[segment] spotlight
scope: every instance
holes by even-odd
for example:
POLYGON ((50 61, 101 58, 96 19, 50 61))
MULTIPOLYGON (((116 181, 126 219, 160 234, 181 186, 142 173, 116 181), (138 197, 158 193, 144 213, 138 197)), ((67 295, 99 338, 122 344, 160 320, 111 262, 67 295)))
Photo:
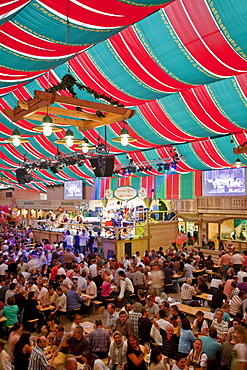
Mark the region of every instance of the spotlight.
POLYGON ((61 162, 57 162, 57 163, 51 166, 50 169, 53 173, 58 173, 62 170, 64 166, 61 162))
POLYGON ((175 161, 171 162, 171 166, 170 164, 171 169, 176 170, 177 166, 177 162, 175 161))
POLYGON ((84 161, 83 160, 79 160, 77 163, 78 166, 81 167, 84 165, 84 161))
POLYGON ((137 171, 138 172, 143 172, 144 171, 144 167, 142 166, 138 168, 137 171))
POLYGON ((163 168, 162 167, 163 164, 159 163, 157 165, 158 169, 156 170, 159 172, 161 172, 163 168))
POLYGON ((126 176, 130 175, 130 172, 128 167, 124 168, 123 169, 122 175, 126 175, 126 176))

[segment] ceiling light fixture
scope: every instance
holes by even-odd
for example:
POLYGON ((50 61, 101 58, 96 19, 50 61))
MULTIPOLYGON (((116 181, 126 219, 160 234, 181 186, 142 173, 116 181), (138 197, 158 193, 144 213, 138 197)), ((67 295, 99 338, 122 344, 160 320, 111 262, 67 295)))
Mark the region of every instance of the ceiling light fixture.
POLYGON ((86 137, 83 138, 84 143, 81 145, 74 148, 77 149, 81 149, 84 154, 88 153, 88 151, 95 149, 95 148, 96 147, 91 145, 86 137))
POLYGON ((49 136, 54 132, 58 132, 62 131, 62 128, 59 128, 53 125, 53 121, 51 116, 48 113, 48 105, 47 108, 47 114, 43 117, 42 122, 43 123, 39 126, 33 127, 33 130, 37 132, 42 132, 44 136, 48 137, 49 136))
POLYGON ((120 132, 120 136, 117 138, 112 139, 112 141, 116 142, 120 142, 122 146, 126 146, 130 143, 137 141, 137 138, 134 138, 130 136, 128 131, 125 126, 127 124, 124 120, 124 127, 120 132))
POLYGON ((69 148, 76 144, 80 144, 85 142, 83 141, 85 140, 79 139, 74 138, 73 131, 69 128, 67 130, 63 139, 56 140, 55 142, 56 144, 60 144, 67 145, 69 148))
POLYGON ((236 169, 237 168, 241 168, 241 166, 242 164, 240 159, 238 157, 235 162, 236 169))
POLYGON ((25 143, 29 141, 26 139, 22 139, 20 135, 20 133, 18 129, 16 129, 12 131, 12 134, 9 139, 5 139, 2 143, 10 143, 14 145, 16 147, 20 145, 21 143, 25 143))

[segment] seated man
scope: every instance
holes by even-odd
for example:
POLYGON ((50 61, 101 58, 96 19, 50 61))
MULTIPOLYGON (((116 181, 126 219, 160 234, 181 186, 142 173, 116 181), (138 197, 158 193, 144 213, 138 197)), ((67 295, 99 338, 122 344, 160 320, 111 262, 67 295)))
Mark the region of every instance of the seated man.
POLYGON ((186 356, 180 353, 177 353, 175 357, 176 365, 175 363, 172 367, 172 370, 180 370, 187 369, 187 360, 186 356))
POLYGON ((224 342, 228 332, 228 324, 224 321, 223 320, 223 310, 219 308, 216 311, 216 319, 213 319, 212 324, 212 325, 217 331, 217 339, 222 343, 224 342))
POLYGON ((170 314, 168 318, 169 322, 175 327, 177 327, 178 323, 178 318, 180 318, 181 322, 185 317, 186 319, 186 315, 183 312, 179 311, 178 307, 177 305, 173 305, 170 310, 170 314))
POLYGON ((120 333, 128 338, 128 337, 132 332, 133 334, 133 327, 131 321, 129 320, 127 315, 126 312, 120 310, 119 317, 116 321, 116 330, 120 332, 120 333))
POLYGON ((75 356, 75 358, 81 362, 82 356, 81 356, 83 351, 88 350, 89 346, 87 339, 83 336, 83 329, 81 326, 77 326, 74 330, 73 336, 71 337, 69 333, 65 338, 63 342, 64 352, 69 353, 75 356))
POLYGON ((81 305, 82 303, 85 299, 79 295, 76 291, 77 287, 75 284, 73 284, 70 290, 68 290, 66 294, 67 300, 67 308, 70 318, 71 322, 72 320, 72 315, 81 311, 81 305))
POLYGON ((206 354, 208 358, 208 359, 213 360, 216 358, 217 352, 218 354, 221 350, 221 344, 216 341, 217 336, 217 332, 216 328, 212 325, 209 330, 209 336, 203 336, 200 338, 202 342, 202 348, 203 350, 206 354))
POLYGON ((139 336, 142 343, 149 342, 151 341, 151 337, 150 335, 152 324, 149 317, 149 311, 147 307, 143 307, 141 310, 142 317, 139 318, 138 322, 139 336))
POLYGON ((48 336, 49 341, 49 345, 52 347, 54 345, 58 347, 57 350, 58 351, 60 351, 61 350, 63 346, 63 342, 65 338, 66 334, 62 325, 58 325, 55 329, 55 332, 50 332, 50 334, 48 336))
POLYGON ((59 317, 63 314, 66 314, 67 304, 67 300, 66 295, 65 295, 60 287, 57 287, 56 290, 56 295, 57 295, 54 302, 55 308, 55 310, 51 312, 51 315, 55 315, 55 316, 59 317))
POLYGON ((159 312, 159 308, 158 304, 154 303, 151 297, 147 297, 149 298, 146 298, 146 307, 148 310, 150 315, 156 317, 157 317, 157 313, 159 312))
POLYGON ((191 287, 192 281, 191 277, 190 279, 189 277, 186 282, 181 286, 181 302, 184 304, 191 305, 191 304, 193 300, 193 296, 196 296, 196 287, 195 289, 192 285, 191 287))
POLYGON ((73 331, 75 327, 80 326, 84 327, 83 326, 82 319, 82 315, 80 314, 75 314, 73 320, 72 325, 71 323, 70 331, 73 331))

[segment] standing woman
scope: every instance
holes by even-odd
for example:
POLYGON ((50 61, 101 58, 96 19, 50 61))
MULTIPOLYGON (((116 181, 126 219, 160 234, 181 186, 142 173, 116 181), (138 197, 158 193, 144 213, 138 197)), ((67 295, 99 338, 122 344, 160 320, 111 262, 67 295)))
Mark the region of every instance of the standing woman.
POLYGON ((31 333, 26 331, 24 331, 21 335, 18 341, 15 345, 13 353, 14 359, 14 364, 15 370, 28 370, 29 360, 32 349, 31 345, 30 344, 30 337, 31 333))
POLYGON ((187 357, 190 351, 192 342, 195 342, 196 338, 193 334, 190 327, 190 321, 186 318, 182 320, 180 335, 179 340, 178 352, 183 354, 187 357))
POLYGON ((139 339, 137 335, 133 333, 129 335, 128 340, 128 347, 126 356, 127 360, 127 369, 130 370, 137 368, 139 370, 145 370, 147 369, 146 364, 144 360, 144 354, 140 348, 139 343, 139 339))
POLYGON ((246 370, 247 366, 247 331, 245 327, 240 326, 235 328, 235 335, 238 342, 233 348, 233 359, 231 367, 231 370, 246 370))

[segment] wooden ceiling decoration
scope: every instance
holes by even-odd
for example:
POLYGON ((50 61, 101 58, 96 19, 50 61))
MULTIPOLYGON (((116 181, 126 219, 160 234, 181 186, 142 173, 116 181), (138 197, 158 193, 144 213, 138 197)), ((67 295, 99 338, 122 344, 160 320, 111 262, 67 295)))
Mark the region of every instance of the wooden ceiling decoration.
POLYGON ((42 122, 42 120, 47 113, 48 108, 48 113, 52 118, 53 124, 57 125, 78 126, 80 131, 85 131, 96 128, 101 126, 108 125, 131 118, 135 114, 135 110, 130 109, 97 102, 88 101, 71 97, 59 95, 58 94, 35 90, 34 92, 35 98, 27 101, 18 101, 18 107, 12 110, 8 109, 3 110, 5 113, 14 123, 22 119, 27 119, 42 122), (63 104, 76 107, 75 109, 67 109, 64 107, 58 107, 52 106, 54 103, 63 104), (93 113, 83 112, 83 108, 88 109, 93 111, 93 113))
POLYGON ((233 149, 233 153, 236 154, 242 154, 247 153, 247 142, 244 142, 243 144, 238 147, 233 149))

